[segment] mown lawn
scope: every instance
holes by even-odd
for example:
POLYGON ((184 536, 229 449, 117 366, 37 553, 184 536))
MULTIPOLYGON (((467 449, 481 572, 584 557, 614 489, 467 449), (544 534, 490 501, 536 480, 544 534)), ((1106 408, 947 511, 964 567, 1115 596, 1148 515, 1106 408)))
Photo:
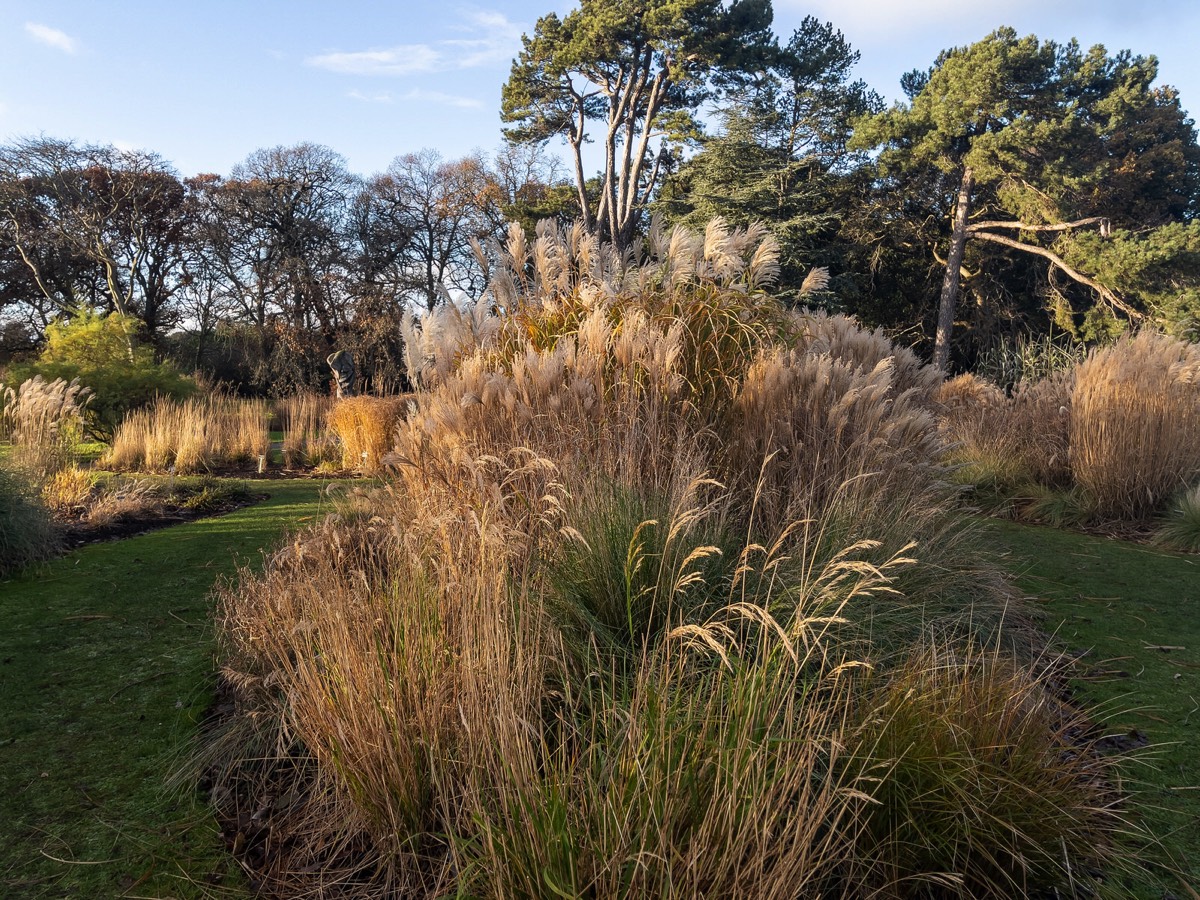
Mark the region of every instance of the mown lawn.
POLYGON ((191 897, 234 892, 241 880, 222 848, 214 825, 189 791, 173 794, 164 788, 165 777, 178 762, 210 700, 214 646, 209 621, 209 592, 216 579, 233 574, 236 562, 255 564, 287 528, 321 513, 323 483, 305 480, 269 482, 270 500, 217 518, 200 520, 117 542, 87 546, 16 580, 0 582, 0 811, 0 895, 7 897, 191 897))
POLYGON ((1125 736, 1129 743, 1149 742, 1147 748, 1135 752, 1137 763, 1128 767, 1129 784, 1147 810, 1143 824, 1162 844, 1146 851, 1155 864, 1145 880, 1127 886, 1131 894, 1147 897, 1200 897, 1200 697, 1200 557, 1163 552, 1150 547, 1050 529, 995 521, 986 524, 1026 593, 1036 598, 1047 628, 1057 633, 1062 646, 1071 653, 1086 651, 1087 676, 1076 684, 1078 696, 1104 713, 1106 733, 1125 736))

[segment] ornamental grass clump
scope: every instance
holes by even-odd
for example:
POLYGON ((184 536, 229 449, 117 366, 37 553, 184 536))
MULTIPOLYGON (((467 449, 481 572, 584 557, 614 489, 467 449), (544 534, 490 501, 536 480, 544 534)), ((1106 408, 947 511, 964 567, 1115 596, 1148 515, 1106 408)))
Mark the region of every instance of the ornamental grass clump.
POLYGON ((341 462, 342 449, 329 424, 329 416, 334 402, 331 397, 308 393, 300 393, 274 402, 274 411, 282 432, 282 452, 284 463, 288 468, 315 467, 327 462, 341 462))
POLYGON ((1155 536, 1156 541, 1169 548, 1192 553, 1200 552, 1200 483, 1188 490, 1181 492, 1169 506, 1158 527, 1155 536))
POLYGON ((58 551, 60 544, 59 537, 37 487, 25 472, 12 468, 5 462, 0 462, 0 577, 7 577, 34 563, 49 559, 58 551))
POLYGON ((164 472, 172 469, 179 474, 210 471, 215 468, 253 463, 266 456, 270 445, 269 424, 270 411, 267 401, 217 395, 178 401, 162 398, 150 406, 133 411, 119 424, 102 464, 118 470, 164 472))
POLYGON ((338 401, 328 413, 329 427, 340 443, 342 468, 349 470, 358 470, 365 474, 373 474, 379 470, 384 457, 393 447, 395 430, 406 414, 408 401, 403 397, 386 398, 363 396, 355 396, 338 401))
POLYGON ((1079 708, 1059 698, 1050 686, 1052 672, 1039 678, 996 651, 931 643, 916 647, 897 667, 867 676, 860 688, 853 734, 842 761, 860 782, 870 781, 871 803, 863 807, 852 861, 854 883, 864 896, 1000 898, 1035 895, 1088 896, 1091 874, 1108 866, 1130 865, 1114 855, 1123 833, 1132 827, 1122 812, 1111 766, 1094 745, 1099 735, 1079 708))
POLYGON ((975 502, 1000 510, 1015 502, 1021 511, 1045 492, 1063 492, 1072 486, 1069 445, 1074 372, 1059 372, 1040 380, 1017 383, 1009 396, 992 383, 968 374, 949 380, 934 394, 944 441, 948 444, 948 456, 956 465, 955 479, 972 486, 975 502))
MULTIPOLYGON (((261 887, 274 895, 775 897, 921 894, 922 888, 1024 884, 1032 891, 1071 890, 1043 859, 1059 852, 1084 884, 1095 856, 1061 831, 1074 821, 1104 849, 1115 844, 1110 807, 1093 808, 1104 766, 1068 768, 1059 724, 992 704, 998 723, 971 723, 972 753, 1015 721, 1030 748, 1010 779, 950 758, 945 770, 989 775, 990 836, 1029 831, 1026 813, 1047 819, 1034 841, 997 847, 963 836, 982 798, 940 785, 936 802, 888 780, 910 757, 871 712, 881 705, 945 731, 967 704, 943 703, 937 672, 906 709, 899 685, 944 662, 918 652, 934 632, 952 653, 1017 644, 994 623, 1022 619, 1007 590, 978 558, 957 507, 920 372, 897 380, 895 359, 873 337, 852 353, 808 338, 747 272, 770 259, 741 233, 660 234, 627 258, 577 233, 541 227, 538 246, 508 252, 523 264, 493 277, 494 322, 474 309, 466 345, 423 323, 430 359, 404 417, 387 429, 386 479, 370 491, 354 491, 333 515, 218 592, 222 669, 235 712, 210 735, 206 757, 214 804, 261 887), (906 843, 949 848, 905 870, 893 852, 906 843), (1070 811, 1052 817, 1034 791, 1070 811), (1054 794, 1044 790, 1048 772, 1065 772, 1054 794)), ((1030 657, 996 652, 997 668, 1039 683, 1030 657)))
POLYGON ((0 431, 10 439, 13 445, 12 462, 39 482, 72 465, 77 458, 77 448, 82 436, 82 411, 92 393, 76 380, 56 379, 49 381, 38 375, 21 382, 16 388, 0 388, 0 431))
POLYGON ((1124 337, 1110 347, 1094 350, 1077 369, 1072 402, 1070 433, 1070 465, 1075 481, 1094 497, 1099 514, 1115 518, 1145 521, 1161 510, 1171 498, 1200 479, 1200 346, 1145 330, 1132 337, 1124 337))

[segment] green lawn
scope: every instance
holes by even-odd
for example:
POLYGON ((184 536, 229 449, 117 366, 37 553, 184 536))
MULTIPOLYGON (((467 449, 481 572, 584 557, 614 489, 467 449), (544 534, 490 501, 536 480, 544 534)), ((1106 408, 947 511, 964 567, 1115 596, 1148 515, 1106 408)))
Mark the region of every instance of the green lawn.
POLYGON ((176 765, 209 702, 213 653, 208 594, 216 578, 233 574, 236 560, 255 564, 287 528, 321 512, 321 481, 271 481, 269 501, 220 517, 192 522, 119 542, 90 545, 17 580, 0 583, 0 684, 0 895, 7 897, 164 897, 226 895, 240 880, 223 851, 213 824, 191 795, 175 796, 164 789, 165 775, 176 765))
POLYGON ((986 524, 1026 592, 1037 599, 1048 629, 1055 632, 1068 652, 1085 651, 1091 674, 1077 685, 1081 698, 1103 711, 1107 733, 1144 735, 1151 745, 1138 754, 1145 763, 1129 766, 1130 785, 1148 810, 1143 823, 1163 844, 1146 851, 1163 866, 1146 882, 1130 886, 1130 891, 1144 897, 1196 897, 1200 886, 1200 581, 1200 557, 1167 553, 1143 546, 1045 528, 995 521, 986 524))

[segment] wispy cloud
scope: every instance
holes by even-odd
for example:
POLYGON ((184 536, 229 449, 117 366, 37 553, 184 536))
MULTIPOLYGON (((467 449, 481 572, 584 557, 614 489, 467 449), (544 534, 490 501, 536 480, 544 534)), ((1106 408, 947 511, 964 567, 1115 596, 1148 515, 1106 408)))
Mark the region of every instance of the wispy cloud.
POLYGON ((375 103, 391 103, 395 100, 390 92, 365 93, 356 89, 348 92, 347 97, 364 102, 375 103))
POLYGON ((24 26, 25 32, 32 38, 38 42, 73 55, 78 49, 78 41, 62 31, 43 24, 32 22, 26 22, 24 26))
POLYGON ((305 60, 307 65, 343 74, 368 75, 386 75, 390 76, 432 72, 440 69, 440 53, 429 45, 417 44, 398 46, 386 49, 377 49, 355 52, 336 52, 310 57, 305 60))
POLYGON ((453 28, 467 36, 428 43, 408 44, 350 52, 336 51, 309 57, 304 61, 307 65, 343 74, 375 76, 399 76, 476 68, 507 62, 517 53, 522 29, 501 13, 482 10, 469 10, 463 14, 463 20, 453 28))
POLYGON ((446 41, 442 42, 455 56, 456 68, 470 68, 509 62, 519 49, 522 28, 509 20, 501 12, 474 10, 466 13, 466 21, 458 29, 480 36, 446 41))
POLYGON ((417 89, 411 89, 400 97, 405 100, 432 103, 460 108, 466 108, 475 109, 483 107, 483 103, 478 99, 457 95, 446 94, 442 92, 417 89))

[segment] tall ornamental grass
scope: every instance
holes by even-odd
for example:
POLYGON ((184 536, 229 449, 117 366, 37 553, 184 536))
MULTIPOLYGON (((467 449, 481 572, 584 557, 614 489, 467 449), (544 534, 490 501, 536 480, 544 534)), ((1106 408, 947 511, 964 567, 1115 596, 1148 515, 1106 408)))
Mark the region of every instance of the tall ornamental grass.
POLYGON ((572 232, 542 226, 536 248, 508 247, 514 267, 493 275, 497 321, 472 329, 466 345, 425 332, 430 359, 422 391, 394 430, 388 481, 345 498, 338 514, 294 537, 265 567, 218 592, 222 669, 235 712, 211 732, 205 758, 217 809, 264 889, 277 895, 556 897, 1011 896, 1015 888, 1085 897, 1093 874, 1116 856, 1122 822, 1108 769, 1054 701, 1041 666, 1007 652, 1006 631, 964 628, 964 621, 1021 621, 1006 589, 976 558, 947 477, 919 373, 897 384, 895 359, 839 352, 812 339, 762 291, 773 248, 744 232, 660 233, 634 262, 572 232), (709 355, 713 341, 736 352, 709 355))
POLYGON ((1094 520, 1145 524, 1164 512, 1171 501, 1200 482, 1200 346, 1146 330, 1095 350, 1071 370, 1058 371, 1042 379, 1016 383, 1009 395, 982 379, 964 375, 945 383, 937 394, 943 432, 952 458, 961 465, 960 479, 1017 506, 1018 510, 1055 524, 1094 520))
POLYGON ((270 447, 268 402, 264 400, 250 400, 221 395, 215 395, 179 401, 160 399, 151 406, 131 412, 118 427, 102 464, 118 470, 164 472, 172 469, 179 474, 209 471, 215 468, 253 463, 266 456, 270 447))
POLYGON ((282 432, 282 452, 284 463, 288 468, 316 467, 326 463, 341 463, 342 450, 329 424, 329 415, 334 402, 330 397, 309 393, 301 393, 275 401, 274 412, 282 432))
POLYGON ((365 474, 373 474, 379 471, 384 457, 394 445, 396 429, 406 413, 407 399, 403 397, 386 397, 357 396, 339 400, 328 413, 329 427, 340 443, 341 464, 344 469, 361 471, 365 474))
POLYGON ((1120 339, 1115 345, 1093 351, 1077 370, 1071 421, 1071 466, 1076 482, 1094 496, 1100 513, 1119 518, 1144 519, 1161 510, 1174 495, 1200 481, 1200 347, 1171 337, 1147 331, 1120 339))
POLYGON ((0 387, 0 433, 9 439, 13 446, 11 461, 37 481, 41 481, 71 466, 77 458, 77 448, 82 436, 82 412, 92 393, 76 380, 57 379, 48 381, 40 376, 33 376, 13 388, 0 387))

